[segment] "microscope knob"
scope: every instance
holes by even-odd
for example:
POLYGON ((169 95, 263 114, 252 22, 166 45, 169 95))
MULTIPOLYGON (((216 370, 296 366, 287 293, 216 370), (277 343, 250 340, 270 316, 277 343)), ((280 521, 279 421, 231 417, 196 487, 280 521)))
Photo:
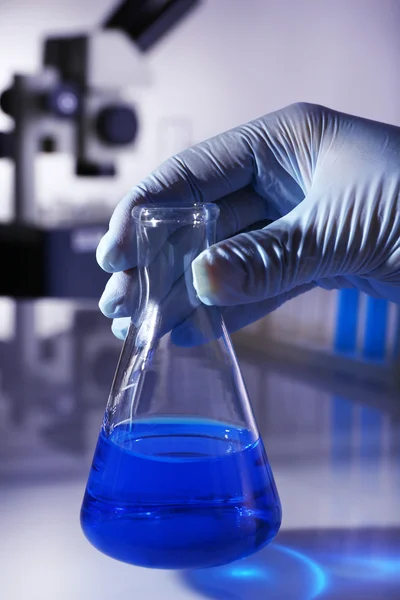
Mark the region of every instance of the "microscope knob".
POLYGON ((70 118, 76 115, 79 109, 80 102, 79 95, 74 85, 64 83, 49 92, 44 97, 44 108, 51 113, 59 117, 70 118))
POLYGON ((125 145, 132 143, 136 136, 138 127, 137 117, 134 111, 131 107, 122 105, 109 105, 101 110, 97 116, 96 127, 99 137, 105 144, 114 146, 125 145))
POLYGON ((12 117, 14 116, 13 106, 14 104, 14 92, 13 88, 10 88, 6 90, 0 95, 0 106, 4 113, 12 117))

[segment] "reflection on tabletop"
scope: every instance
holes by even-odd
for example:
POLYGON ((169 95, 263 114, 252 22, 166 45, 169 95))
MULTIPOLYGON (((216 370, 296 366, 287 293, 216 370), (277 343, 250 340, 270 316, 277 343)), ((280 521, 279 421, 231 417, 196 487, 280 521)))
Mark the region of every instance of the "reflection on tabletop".
POLYGON ((340 599, 345 600, 367 599, 376 600, 394 600, 400 598, 400 529, 372 529, 282 531, 277 541, 254 556, 230 565, 212 569, 185 573, 183 577, 188 586, 200 592, 204 597, 217 600, 263 600, 267 598, 271 600, 310 600, 317 598, 324 600, 340 599))

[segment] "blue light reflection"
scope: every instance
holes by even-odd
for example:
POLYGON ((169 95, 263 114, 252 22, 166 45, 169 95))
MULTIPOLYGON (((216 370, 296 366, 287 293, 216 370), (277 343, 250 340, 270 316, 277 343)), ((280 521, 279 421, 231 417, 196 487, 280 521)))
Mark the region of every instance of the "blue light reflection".
POLYGON ((377 529, 368 530, 326 530, 285 532, 280 535, 283 543, 273 543, 249 558, 217 568, 187 572, 183 576, 187 585, 206 598, 217 600, 320 600, 336 598, 340 600, 371 599, 400 600, 400 529, 377 529))
POLYGON ((262 569, 255 566, 246 566, 236 565, 231 567, 229 571, 227 569, 227 575, 232 578, 247 579, 260 579, 264 581, 268 579, 270 575, 266 569, 262 569))
POLYGON ((232 564, 204 570, 189 571, 184 574, 184 579, 189 586, 207 597, 217 600, 243 600, 265 600, 268 591, 268 600, 294 599, 299 600, 315 600, 326 587, 327 578, 323 570, 315 561, 297 550, 278 544, 272 544, 255 555, 232 564))
POLYGON ((280 548, 284 552, 295 557, 305 565, 313 575, 314 581, 314 589, 311 593, 310 600, 312 600, 320 595, 325 588, 327 584, 327 576, 323 569, 313 560, 304 554, 296 550, 287 547, 281 546, 274 546, 280 548))

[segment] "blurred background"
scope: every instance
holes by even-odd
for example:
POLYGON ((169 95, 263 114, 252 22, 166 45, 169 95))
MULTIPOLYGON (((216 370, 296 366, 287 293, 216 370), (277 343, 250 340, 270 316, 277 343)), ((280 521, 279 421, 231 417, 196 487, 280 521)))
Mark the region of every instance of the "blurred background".
POLYGON ((92 550, 79 531, 79 506, 120 348, 107 320, 98 313, 97 302, 108 277, 95 265, 95 249, 115 205, 128 189, 170 155, 215 134, 296 101, 320 103, 345 112, 400 125, 400 78, 398 73, 400 6, 396 0, 217 0, 67 0, 0 0, 0 243, 2 262, 0 317, 0 552, 7 600, 60 598, 110 598, 117 591, 155 598, 209 598, 257 600, 261 598, 400 598, 400 561, 398 528, 400 524, 400 448, 399 307, 351 290, 340 292, 312 291, 235 335, 234 341, 281 496, 285 516, 279 542, 238 567, 216 570, 206 576, 153 573, 116 563, 92 550), (23 563, 26 577, 16 576, 23 563))

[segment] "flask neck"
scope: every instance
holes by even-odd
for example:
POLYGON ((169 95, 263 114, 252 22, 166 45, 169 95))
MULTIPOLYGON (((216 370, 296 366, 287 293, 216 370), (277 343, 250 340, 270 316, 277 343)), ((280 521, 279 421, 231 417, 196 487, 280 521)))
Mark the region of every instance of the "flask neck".
POLYGON ((175 208, 163 207, 137 207, 134 214, 137 240, 137 260, 139 295, 138 311, 135 320, 136 325, 146 320, 148 327, 162 330, 161 334, 165 333, 187 317, 200 303, 193 285, 192 264, 197 256, 215 242, 216 234, 216 223, 219 210, 216 205, 205 205, 175 208))
POLYGON ((188 288, 192 288, 191 265, 194 259, 204 250, 215 242, 216 230, 216 220, 220 210, 214 205, 203 205, 197 206, 173 208, 159 207, 141 207, 136 209, 137 259, 138 272, 141 290, 141 298, 156 301, 161 301, 181 277, 185 277, 185 282, 188 288))

